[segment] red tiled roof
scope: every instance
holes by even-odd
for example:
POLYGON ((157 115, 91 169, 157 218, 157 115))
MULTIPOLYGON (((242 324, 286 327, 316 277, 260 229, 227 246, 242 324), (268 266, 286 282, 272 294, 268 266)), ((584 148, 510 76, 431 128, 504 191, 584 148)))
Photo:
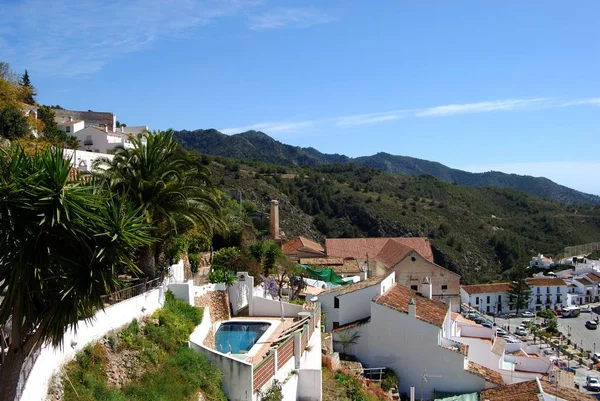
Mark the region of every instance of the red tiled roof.
POLYGON ((363 325, 369 322, 371 318, 369 317, 364 318, 342 325, 341 325, 331 331, 331 333, 333 333, 342 331, 355 327, 359 327, 357 326, 363 325))
POLYGON ((493 293, 497 292, 499 293, 508 291, 510 287, 510 283, 495 283, 491 284, 487 284, 473 285, 462 286, 461 288, 469 294, 493 293))
MULTIPOLYGON (((494 401, 539 401, 538 394, 540 394, 539 387, 536 380, 532 380, 524 382, 501 386, 493 389, 483 390, 481 393, 481 400, 494 401)), ((567 401, 593 401, 595 398, 573 389, 555 385, 541 379, 540 381, 544 393, 552 396, 556 396, 567 401)))
POLYGON ((408 309, 410 298, 414 299, 416 303, 416 317, 420 320, 436 326, 441 327, 448 312, 448 305, 442 302, 423 297, 408 288, 396 283, 385 293, 374 300, 377 304, 382 305, 403 313, 408 313, 408 309))
POLYGON ((301 236, 298 236, 286 242, 282 245, 282 249, 285 254, 292 253, 296 251, 301 248, 305 247, 317 252, 324 253, 324 248, 318 243, 301 236))
MULTIPOLYGON (((504 382, 500 373, 496 371, 483 366, 476 363, 472 361, 469 361, 468 368, 467 370, 471 373, 483 378, 488 382, 499 385, 503 385, 504 382)), ((517 398, 512 400, 521 400, 517 398)))
POLYGON ((428 238, 418 237, 403 237, 387 238, 334 238, 325 240, 325 246, 328 257, 350 257, 358 259, 362 259, 367 257, 374 258, 382 249, 390 239, 392 239, 402 244, 415 250, 426 259, 433 263, 433 255, 430 242, 428 238))
POLYGON ((527 280, 528 284, 534 286, 563 286, 567 285, 565 281, 563 279, 559 278, 533 278, 527 280))
POLYGON ((595 274, 591 273, 586 275, 587 279, 593 282, 600 282, 600 277, 595 274))
POLYGON ((375 255, 375 259, 376 259, 383 263, 386 267, 390 269, 394 267, 397 263, 404 259, 407 255, 414 251, 413 248, 409 247, 398 241, 393 239, 389 239, 381 249, 377 255, 375 255))
POLYGON ((313 265, 324 266, 337 265, 341 265, 345 262, 343 258, 300 258, 299 262, 300 264, 313 265))
POLYGON ((578 278, 574 280, 586 286, 592 285, 592 282, 586 278, 585 277, 583 278, 578 278))

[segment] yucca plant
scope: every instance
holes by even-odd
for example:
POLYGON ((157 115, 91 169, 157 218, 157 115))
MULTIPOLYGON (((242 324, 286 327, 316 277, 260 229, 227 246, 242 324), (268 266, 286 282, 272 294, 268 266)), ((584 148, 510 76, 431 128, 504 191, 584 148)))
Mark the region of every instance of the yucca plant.
POLYGON ((32 352, 46 341, 61 346, 65 330, 76 325, 80 318, 91 319, 95 310, 103 308, 102 296, 117 289, 119 284, 116 272, 122 270, 137 270, 134 260, 136 250, 152 243, 148 225, 139 207, 96 184, 94 180, 84 183, 70 179, 70 161, 64 159, 62 149, 50 149, 30 155, 26 154, 20 145, 0 149, 0 295, 0 326, 4 327, 11 321, 10 346, 6 359, 0 367, 0 400, 14 400, 21 367, 32 352))

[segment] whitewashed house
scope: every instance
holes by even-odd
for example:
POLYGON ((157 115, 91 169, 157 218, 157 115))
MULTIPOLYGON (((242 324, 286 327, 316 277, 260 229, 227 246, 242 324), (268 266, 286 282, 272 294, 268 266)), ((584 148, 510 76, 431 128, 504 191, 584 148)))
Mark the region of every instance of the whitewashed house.
POLYGON ((80 131, 85 128, 85 122, 82 120, 75 120, 71 117, 55 117, 55 121, 59 130, 74 136, 76 132, 80 131))
POLYGON ((529 264, 530 267, 544 268, 545 269, 549 268, 554 262, 551 258, 546 257, 542 254, 538 254, 538 255, 532 258, 529 264))
MULTIPOLYGON (((461 302, 479 310, 484 313, 503 313, 515 311, 516 307, 511 302, 508 292, 510 288, 510 282, 501 283, 461 286, 461 302)), ((532 291, 528 306, 520 309, 535 311, 533 310, 550 309, 555 310, 567 305, 568 284, 561 278, 534 278, 526 280, 530 286, 532 291)))
MULTIPOLYGON (((434 391, 453 393, 467 393, 495 387, 504 383, 500 373, 467 359, 467 346, 451 339, 454 326, 450 306, 436 300, 431 299, 432 289, 431 281, 426 279, 421 284, 421 294, 397 283, 383 291, 383 286, 392 283, 384 280, 367 287, 354 289, 355 297, 363 302, 371 297, 374 292, 381 291, 370 301, 370 311, 354 302, 344 302, 343 296, 338 304, 337 319, 346 314, 346 309, 361 309, 353 313, 354 320, 332 330, 335 349, 354 355, 365 367, 385 367, 393 369, 399 378, 401 393, 408 393, 411 386, 419 388, 423 385, 424 398, 431 399, 434 391), (424 375, 436 376, 426 383, 422 381, 424 375), (344 338, 353 337, 353 344, 348 344, 344 338)), ((328 323, 335 316, 325 312, 328 323)))
POLYGON ((108 128, 101 128, 92 126, 88 126, 83 129, 78 131, 74 135, 80 140, 80 150, 101 153, 113 153, 115 148, 119 146, 127 148, 132 148, 131 135, 117 132, 109 131, 108 128))

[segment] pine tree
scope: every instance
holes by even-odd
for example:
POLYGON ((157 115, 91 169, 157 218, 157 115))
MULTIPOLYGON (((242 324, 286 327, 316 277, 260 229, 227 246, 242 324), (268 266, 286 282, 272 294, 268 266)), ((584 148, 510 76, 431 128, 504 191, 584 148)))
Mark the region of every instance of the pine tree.
POLYGON ((529 305, 529 301, 532 295, 532 290, 526 280, 527 278, 527 272, 526 268, 516 268, 512 275, 512 279, 509 290, 507 292, 509 299, 509 305, 511 309, 516 309, 516 313, 518 314, 520 310, 525 309, 529 305))
POLYGON ((36 105, 35 97, 37 94, 34 87, 32 86, 30 78, 27 69, 25 72, 22 76, 19 84, 24 88, 25 92, 23 96, 24 97, 23 101, 30 105, 36 105))

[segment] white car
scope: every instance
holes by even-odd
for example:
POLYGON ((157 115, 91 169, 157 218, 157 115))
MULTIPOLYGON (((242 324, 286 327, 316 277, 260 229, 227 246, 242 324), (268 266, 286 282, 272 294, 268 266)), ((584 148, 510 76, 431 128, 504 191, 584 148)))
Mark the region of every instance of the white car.
POLYGON ((496 334, 500 336, 504 336, 508 334, 507 331, 501 328, 496 328, 496 334))
POLYGON ((521 315, 522 317, 531 318, 535 317, 535 314, 529 311, 524 311, 526 312, 522 312, 521 315))
POLYGON ((526 336, 528 334, 526 329, 523 327, 519 327, 515 330, 515 334, 519 335, 520 336, 526 336))
POLYGON ((592 375, 588 375, 586 380, 586 384, 588 391, 600 391, 600 383, 598 379, 598 377, 592 375))

